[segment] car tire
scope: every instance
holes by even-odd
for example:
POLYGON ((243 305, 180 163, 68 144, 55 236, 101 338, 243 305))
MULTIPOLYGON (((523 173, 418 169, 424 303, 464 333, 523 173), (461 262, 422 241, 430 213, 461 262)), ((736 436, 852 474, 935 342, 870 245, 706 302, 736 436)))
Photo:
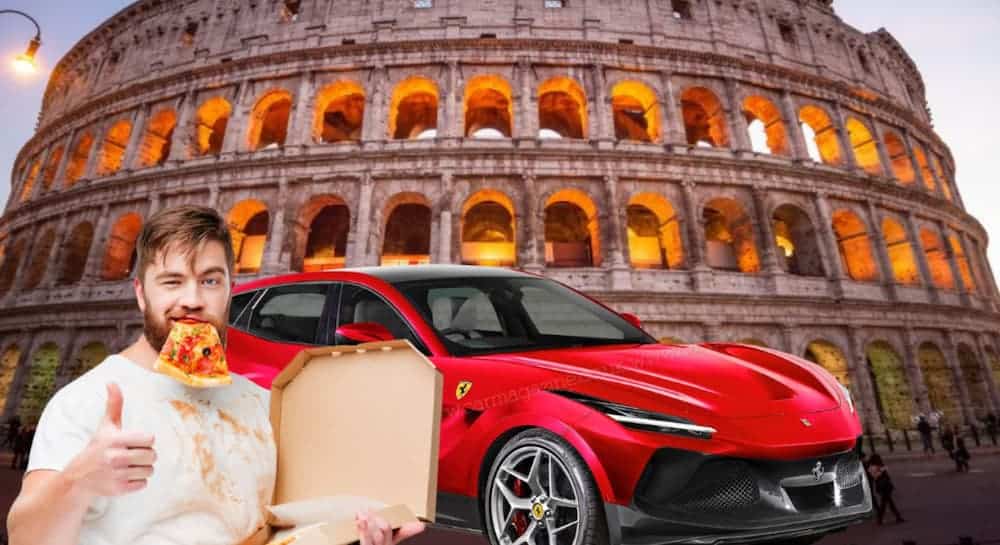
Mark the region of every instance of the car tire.
POLYGON ((492 545, 550 545, 549 531, 556 535, 555 545, 609 545, 609 538, 602 497, 587 465, 573 447, 558 435, 543 429, 529 429, 514 436, 502 448, 494 460, 480 496, 484 532, 492 545), (519 505, 515 509, 511 499, 519 505))

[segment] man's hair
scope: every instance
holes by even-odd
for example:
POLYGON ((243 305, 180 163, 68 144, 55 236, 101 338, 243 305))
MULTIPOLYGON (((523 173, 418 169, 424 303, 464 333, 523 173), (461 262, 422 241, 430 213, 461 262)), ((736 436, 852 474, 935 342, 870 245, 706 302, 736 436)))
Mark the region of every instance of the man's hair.
POLYGON ((142 228, 136 243, 137 258, 136 275, 142 282, 147 268, 159 255, 165 263, 166 250, 173 248, 181 251, 187 256, 192 267, 195 256, 195 251, 208 241, 218 241, 223 245, 226 256, 226 267, 231 279, 233 273, 235 258, 229 228, 225 221, 214 208, 196 205, 182 205, 158 210, 142 228))

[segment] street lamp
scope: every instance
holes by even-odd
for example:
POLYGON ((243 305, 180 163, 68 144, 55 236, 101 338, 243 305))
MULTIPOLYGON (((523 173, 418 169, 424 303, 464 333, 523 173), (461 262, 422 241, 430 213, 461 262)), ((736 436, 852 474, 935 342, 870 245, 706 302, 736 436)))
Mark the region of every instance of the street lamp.
POLYGON ((14 59, 14 68, 17 73, 22 74, 33 74, 37 69, 35 57, 37 51, 41 43, 41 34, 40 27, 35 19, 23 12, 16 10, 5 9, 0 11, 0 14, 8 13, 23 16, 32 22, 36 29, 36 35, 29 43, 26 51, 14 59))

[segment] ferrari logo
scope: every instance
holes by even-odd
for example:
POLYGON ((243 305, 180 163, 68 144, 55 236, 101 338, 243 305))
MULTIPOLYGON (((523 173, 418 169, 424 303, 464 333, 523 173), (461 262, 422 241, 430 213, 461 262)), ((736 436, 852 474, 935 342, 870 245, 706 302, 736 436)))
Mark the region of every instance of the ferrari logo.
POLYGON ((536 520, 542 520, 545 514, 545 508, 543 504, 539 503, 535 503, 532 507, 532 514, 536 520))
POLYGON ((472 387, 472 383, 469 381, 460 381, 456 389, 456 399, 460 400, 468 394, 472 387))
POLYGON ((823 470, 823 466, 821 461, 817 461, 811 472, 815 480, 817 481, 821 480, 824 472, 823 470))

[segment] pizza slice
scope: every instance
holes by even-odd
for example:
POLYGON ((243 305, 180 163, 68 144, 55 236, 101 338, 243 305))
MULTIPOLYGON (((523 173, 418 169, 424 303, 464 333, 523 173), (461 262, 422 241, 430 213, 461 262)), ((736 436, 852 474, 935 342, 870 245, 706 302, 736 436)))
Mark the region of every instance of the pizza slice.
POLYGON ((180 320, 175 322, 154 365, 154 370, 167 375, 187 385, 195 387, 215 387, 231 384, 231 379, 222 344, 216 328, 210 323, 191 320, 180 320))

